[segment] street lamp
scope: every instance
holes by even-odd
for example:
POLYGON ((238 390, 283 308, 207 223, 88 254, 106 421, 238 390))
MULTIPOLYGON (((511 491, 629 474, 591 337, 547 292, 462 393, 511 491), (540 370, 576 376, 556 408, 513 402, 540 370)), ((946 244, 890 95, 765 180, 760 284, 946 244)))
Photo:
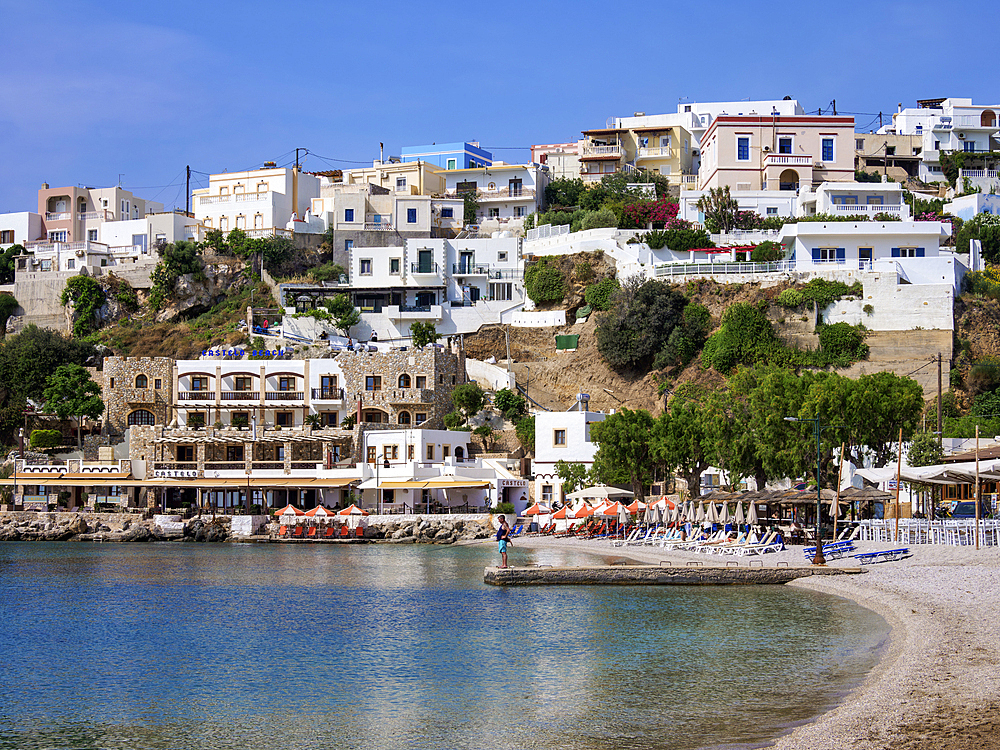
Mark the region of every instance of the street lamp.
POLYGON ((816 440, 817 456, 817 471, 816 475, 817 491, 816 546, 816 553, 812 561, 814 565, 825 565, 825 559, 823 554, 821 534, 821 462, 821 435, 823 430, 833 427, 843 427, 839 425, 821 425, 820 418, 783 417, 786 422, 811 422, 814 426, 814 435, 816 440))

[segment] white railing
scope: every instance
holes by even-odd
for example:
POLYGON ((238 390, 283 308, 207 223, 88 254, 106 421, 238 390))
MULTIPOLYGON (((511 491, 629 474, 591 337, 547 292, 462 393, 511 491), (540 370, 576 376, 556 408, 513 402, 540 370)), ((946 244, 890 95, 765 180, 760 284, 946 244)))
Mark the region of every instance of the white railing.
POLYGON ((526 231, 526 241, 536 240, 570 234, 570 224, 564 224, 554 225, 546 224, 533 229, 526 231))
POLYGON ((88 212, 78 212, 78 220, 83 220, 104 219, 104 211, 92 211, 88 212))
POLYGON ((623 150, 621 145, 586 145, 582 147, 581 156, 586 157, 607 157, 611 156, 616 157, 621 157, 623 150))
MULTIPOLYGON (((280 228, 256 228, 250 229, 239 227, 240 231, 243 231, 248 238, 256 238, 282 237, 291 239, 295 233, 291 230, 280 228)), ((227 237, 230 230, 222 232, 227 237)))
POLYGON ((772 230, 734 230, 725 233, 711 234, 710 237, 717 247, 724 247, 746 243, 753 243, 765 241, 775 241, 780 235, 782 230, 776 229, 772 230))
POLYGON ((391 221, 383 220, 379 222, 366 221, 364 227, 366 231, 393 231, 393 226, 391 221))
POLYGON ((984 125, 980 116, 978 115, 958 115, 953 118, 953 124, 955 127, 974 128, 996 128, 996 119, 994 118, 992 125, 988 124, 984 125))
POLYGON ((46 212, 45 217, 45 221, 52 221, 69 220, 72 218, 72 214, 69 212, 46 212))
POLYGON ((672 155, 672 147, 643 147, 638 149, 638 158, 670 158, 672 155))
POLYGON ((767 165, 785 165, 808 166, 812 166, 812 156, 777 154, 771 153, 766 156, 767 165))
POLYGON ((534 198, 536 191, 532 188, 503 188, 496 190, 477 190, 477 199, 486 201, 497 200, 503 200, 527 198, 534 198))
POLYGON ((233 196, 236 202, 254 202, 265 199, 269 193, 266 192, 258 192, 254 193, 238 193, 233 196))
POLYGON ((973 178, 996 179, 1000 176, 1000 171, 995 170, 975 169, 959 169, 959 175, 960 179, 968 178, 973 179, 973 178))
POLYGON ((24 243, 25 247, 35 252, 56 251, 70 251, 74 252, 80 250, 98 252, 108 252, 108 245, 94 241, 86 240, 67 242, 51 242, 47 240, 37 240, 24 243))
POLYGON ((654 272, 655 277, 674 277, 700 275, 721 275, 754 274, 790 272, 795 270, 795 260, 787 260, 768 263, 678 263, 655 265, 654 272))
POLYGON ((266 192, 253 192, 249 193, 240 193, 223 195, 207 196, 199 196, 199 205, 212 205, 225 204, 233 202, 253 202, 258 200, 262 200, 269 194, 266 192))
POLYGON ((832 205, 833 212, 836 214, 876 214, 881 213, 900 214, 902 210, 902 205, 898 204, 853 204, 837 203, 832 205))
MULTIPOLYGON (((966 546, 975 545, 977 525, 974 519, 940 520, 900 518, 898 522, 894 519, 875 519, 859 521, 860 530, 858 541, 899 544, 903 546, 922 544, 936 544, 956 546, 966 546)), ((978 526, 979 546, 992 547, 1000 546, 1000 519, 980 519, 978 526)))

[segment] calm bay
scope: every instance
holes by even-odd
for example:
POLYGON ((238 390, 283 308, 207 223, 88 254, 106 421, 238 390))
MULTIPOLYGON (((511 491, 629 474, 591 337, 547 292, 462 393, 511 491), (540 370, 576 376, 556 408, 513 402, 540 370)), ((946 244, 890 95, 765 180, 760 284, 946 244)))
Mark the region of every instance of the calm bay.
MULTIPOLYGON (((494 545, 465 546, 103 545, 80 543, 4 543, 0 545, 0 643, 0 748, 228 749, 299 748, 688 748, 756 746, 831 707, 864 677, 877 660, 889 628, 876 614, 836 597, 779 586, 711 587, 572 587, 492 588, 482 583, 483 567, 497 562, 494 545)), ((517 550, 515 564, 583 564, 595 558, 563 550, 517 550)))

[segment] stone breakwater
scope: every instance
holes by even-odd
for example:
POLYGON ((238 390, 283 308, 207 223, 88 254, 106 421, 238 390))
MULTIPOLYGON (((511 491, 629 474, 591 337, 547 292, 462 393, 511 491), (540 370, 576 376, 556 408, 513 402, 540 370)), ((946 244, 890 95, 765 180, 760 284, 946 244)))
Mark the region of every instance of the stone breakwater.
POLYGON ((136 515, 56 513, 13 513, 0 516, 0 541, 71 541, 126 542, 177 541, 191 542, 268 541, 295 543, 333 543, 450 544, 491 538, 493 533, 486 517, 481 520, 451 520, 446 517, 408 517, 404 520, 373 523, 364 528, 362 537, 322 539, 300 538, 278 539, 276 524, 272 524, 274 533, 261 533, 251 538, 232 534, 232 516, 201 517, 162 526, 153 519, 144 519, 136 515))
POLYGON ((743 585, 784 584, 796 579, 816 575, 840 575, 862 573, 859 568, 795 567, 680 567, 641 565, 612 565, 608 566, 517 568, 488 567, 484 571, 484 583, 500 586, 543 585, 743 585))

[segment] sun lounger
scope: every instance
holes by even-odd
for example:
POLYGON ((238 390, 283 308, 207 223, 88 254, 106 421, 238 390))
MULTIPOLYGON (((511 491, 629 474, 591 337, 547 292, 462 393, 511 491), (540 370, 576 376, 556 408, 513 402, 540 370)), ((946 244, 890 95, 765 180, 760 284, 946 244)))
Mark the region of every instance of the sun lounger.
POLYGON ((348 538, 350 533, 349 529, 346 525, 342 525, 340 529, 340 534, 341 538, 348 538))
POLYGON ((523 528, 523 524, 516 524, 508 536, 513 537, 520 536, 522 532, 523 528))
POLYGON ((335 533, 335 529, 332 527, 328 527, 323 535, 326 538, 332 537, 335 533))
MULTIPOLYGON (((852 541, 848 541, 836 542, 823 545, 823 552, 824 558, 835 559, 839 559, 856 550, 856 548, 852 541)), ((816 554, 816 546, 803 548, 803 554, 807 559, 812 560, 816 554)))
POLYGON ((637 527, 632 530, 628 535, 628 536, 622 539, 615 539, 611 541, 612 546, 624 546, 633 544, 640 534, 642 530, 637 527))
POLYGON ((301 537, 303 536, 304 528, 301 526, 296 526, 294 530, 293 535, 295 537, 301 537))
POLYGON ((892 550, 885 550, 877 552, 861 553, 851 556, 858 560, 859 564, 863 565, 891 561, 895 561, 912 556, 908 548, 901 548, 892 550))
POLYGON ((355 535, 358 538, 363 538, 364 534, 364 530, 360 525, 356 528, 355 535))
POLYGON ((288 527, 282 524, 279 528, 279 537, 287 537, 288 535, 288 527))
POLYGON ((777 532, 772 530, 766 534, 764 538, 759 544, 753 545, 747 545, 741 548, 739 555, 760 555, 771 552, 781 551, 784 547, 777 532))

